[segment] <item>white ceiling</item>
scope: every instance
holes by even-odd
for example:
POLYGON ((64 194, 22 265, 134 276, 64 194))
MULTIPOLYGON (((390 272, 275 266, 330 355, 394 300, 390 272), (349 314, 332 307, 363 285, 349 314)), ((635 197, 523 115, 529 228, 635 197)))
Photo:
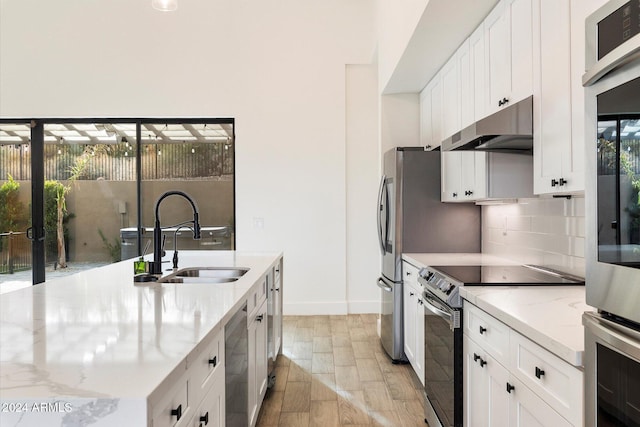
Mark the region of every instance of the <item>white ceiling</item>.
MULTIPOLYGON (((136 123, 130 123, 120 124, 67 123, 63 124, 44 124, 45 143, 60 143, 64 142, 82 144, 104 144, 136 141, 136 123)), ((203 143, 212 142, 230 142, 233 137, 232 124, 161 124, 143 124, 141 132, 142 142, 167 143, 196 142, 203 143)), ((0 124, 0 144, 29 144, 31 131, 29 124, 0 124)))
POLYGON ((469 35, 473 32, 498 2, 498 0, 478 0, 461 2, 449 0, 429 0, 425 10, 410 41, 385 89, 383 94, 404 93, 415 93, 420 92, 469 35))

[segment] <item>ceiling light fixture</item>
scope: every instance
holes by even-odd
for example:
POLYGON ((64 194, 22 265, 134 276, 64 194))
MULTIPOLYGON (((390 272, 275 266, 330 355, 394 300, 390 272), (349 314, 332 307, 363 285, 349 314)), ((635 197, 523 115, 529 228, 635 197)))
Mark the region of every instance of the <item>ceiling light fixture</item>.
POLYGON ((157 10, 165 12, 169 12, 177 10, 178 4, 177 0, 152 0, 152 7, 157 10))

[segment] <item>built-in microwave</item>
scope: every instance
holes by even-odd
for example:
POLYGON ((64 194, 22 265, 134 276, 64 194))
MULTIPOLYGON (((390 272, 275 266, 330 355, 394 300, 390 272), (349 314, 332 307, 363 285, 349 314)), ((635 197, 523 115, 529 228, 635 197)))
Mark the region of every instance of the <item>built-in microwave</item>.
POLYGON ((586 72, 582 79, 585 87, 586 157, 585 217, 586 221, 586 302, 597 309, 598 313, 586 313, 582 316, 585 327, 585 423, 586 427, 605 426, 640 426, 640 155, 640 0, 611 0, 587 18, 585 22, 586 38, 586 72))

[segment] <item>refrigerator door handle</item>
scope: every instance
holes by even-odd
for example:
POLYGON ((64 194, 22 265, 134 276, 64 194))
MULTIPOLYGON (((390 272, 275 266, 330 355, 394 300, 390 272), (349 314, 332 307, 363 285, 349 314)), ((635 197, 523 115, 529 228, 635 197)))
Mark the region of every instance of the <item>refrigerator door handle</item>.
POLYGON ((380 278, 379 278, 377 282, 378 287, 387 292, 391 292, 393 291, 392 287, 387 284, 380 278))
POLYGON ((389 207, 385 207, 385 201, 383 200, 383 196, 385 191, 386 175, 383 175, 381 179, 378 195, 378 210, 377 221, 379 242, 380 246, 381 252, 384 256, 385 252, 384 241, 382 223, 382 216, 384 211, 389 207))

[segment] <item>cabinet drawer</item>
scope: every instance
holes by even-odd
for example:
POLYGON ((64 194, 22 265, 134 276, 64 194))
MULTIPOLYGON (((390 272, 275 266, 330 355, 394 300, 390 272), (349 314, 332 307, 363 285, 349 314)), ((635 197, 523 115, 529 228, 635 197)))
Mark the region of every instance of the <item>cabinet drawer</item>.
POLYGON ((206 345, 203 350, 198 353, 190 364, 190 384, 192 400, 199 401, 208 391, 219 370, 224 377, 224 329, 212 338, 206 345))
POLYGON ((269 275, 264 275, 260 280, 260 284, 253 289, 249 294, 247 301, 247 313, 252 314, 256 308, 260 306, 263 301, 266 300, 269 283, 269 275))
POLYGON ((465 302, 463 316, 464 317, 465 333, 489 353, 493 357, 499 362, 506 366, 508 361, 509 349, 509 327, 485 312, 474 306, 465 302))
POLYGON ((583 403, 582 399, 583 381, 583 373, 577 368, 569 364, 513 330, 511 336, 511 364, 514 375, 530 388, 561 415, 566 418, 574 425, 582 425, 583 403))
POLYGON ((152 423, 153 427, 162 427, 183 426, 187 423, 191 416, 192 411, 188 404, 188 381, 185 379, 177 382, 168 392, 163 398, 159 400, 158 404, 153 406, 152 413, 152 423))
POLYGON ((403 281, 410 284, 417 289, 422 288, 418 281, 418 275, 419 269, 411 264, 403 260, 403 281))
POLYGON ((195 427, 223 427, 225 424, 225 380, 223 375, 221 376, 216 375, 211 387, 204 396, 198 407, 195 411, 192 420, 188 425, 195 427))

